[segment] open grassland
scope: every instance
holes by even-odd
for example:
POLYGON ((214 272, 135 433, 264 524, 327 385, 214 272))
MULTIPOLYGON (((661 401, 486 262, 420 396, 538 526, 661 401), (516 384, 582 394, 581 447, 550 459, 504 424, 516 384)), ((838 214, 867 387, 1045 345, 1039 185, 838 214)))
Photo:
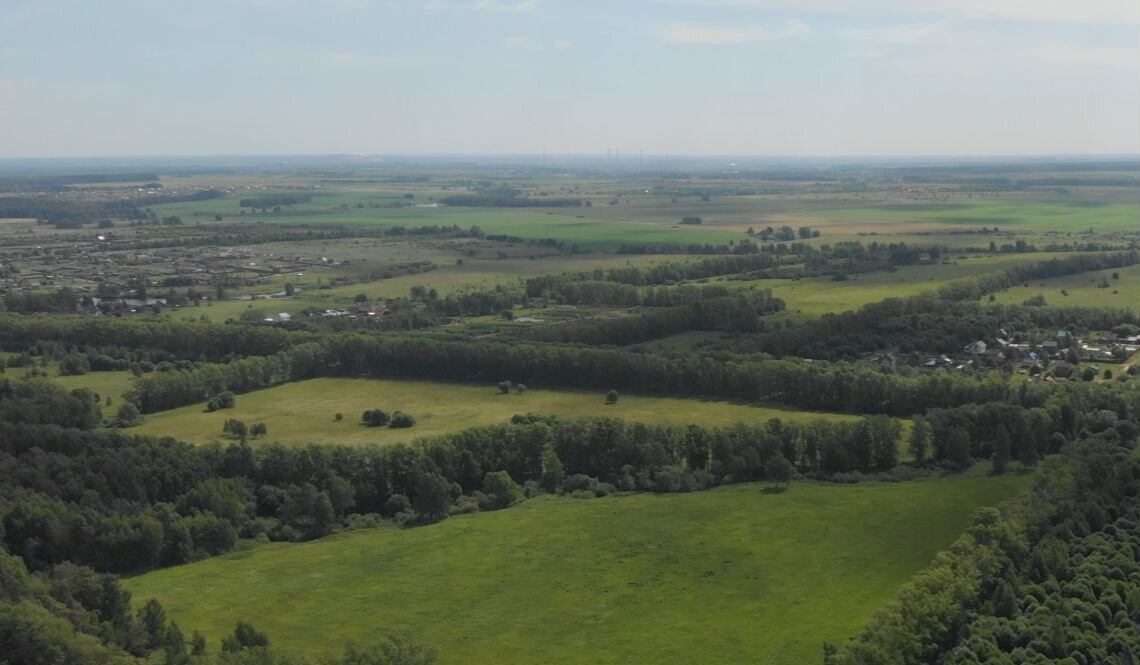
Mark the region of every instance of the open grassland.
POLYGON ((301 381, 237 396, 237 407, 208 414, 200 404, 149 415, 143 425, 131 429, 132 433, 174 437, 185 441, 204 442, 220 438, 224 421, 232 417, 248 422, 265 422, 269 429, 268 439, 293 444, 318 443, 387 444, 447 433, 478 426, 507 422, 515 414, 536 413, 566 416, 611 416, 645 423, 681 425, 696 423, 710 426, 765 422, 772 418, 794 421, 814 419, 843 419, 851 416, 690 399, 622 395, 617 405, 605 405, 603 393, 534 389, 502 396, 495 385, 477 386, 440 382, 326 378, 301 381), (364 410, 379 409, 410 412, 418 421, 412 429, 368 428, 359 423, 364 410), (343 422, 333 419, 337 412, 344 414, 343 422))
POLYGON ((66 376, 58 375, 58 370, 53 370, 51 375, 50 380, 69 390, 84 388, 92 391, 102 398, 104 406, 107 406, 105 401, 108 396, 112 398, 111 406, 117 407, 121 402, 122 395, 132 388, 133 375, 126 371, 100 372, 90 372, 86 374, 73 376, 66 376))
POLYGON ((444 664, 561 663, 757 663, 789 665, 818 662, 823 640, 840 641, 853 633, 940 549, 949 545, 966 526, 974 508, 998 503, 1027 487, 1030 476, 987 477, 980 466, 965 476, 907 483, 854 485, 794 484, 783 494, 767 494, 755 483, 684 495, 629 495, 590 500, 543 497, 503 511, 457 517, 425 528, 353 532, 306 544, 267 544, 248 551, 147 574, 124 582, 137 600, 157 598, 180 626, 202 630, 214 646, 237 620, 249 620, 284 650, 311 653, 340 649, 349 640, 364 645, 393 630, 439 649, 444 664))
MULTIPOLYGON (((961 197, 939 202, 887 202, 868 205, 853 203, 849 206, 821 210, 812 215, 819 219, 863 223, 896 223, 898 231, 928 230, 934 225, 979 226, 998 227, 1003 230, 1018 231, 1029 229, 1044 231, 1081 232, 1091 228, 1095 231, 1135 231, 1140 214, 1140 197, 1133 191, 1113 196, 1111 202, 1099 197, 1066 199, 1057 195, 1004 195, 998 198, 968 199, 961 197), (906 225, 915 225, 909 230, 906 225)), ((821 227, 830 226, 820 222, 821 227)), ((872 230, 887 230, 881 227, 872 230)))
POLYGON ((804 320, 855 309, 890 297, 907 297, 926 292, 933 292, 948 282, 1004 270, 1014 266, 1045 261, 1058 255, 1050 253, 1031 253, 985 256, 971 258, 955 257, 952 262, 927 265, 902 266, 894 272, 882 271, 852 275, 845 281, 836 281, 827 277, 784 280, 722 281, 727 286, 755 286, 772 289, 774 295, 784 300, 788 306, 785 312, 771 318, 775 320, 785 319, 804 320))
POLYGON ((995 295, 995 300, 1002 303, 1019 304, 1035 296, 1044 296, 1048 305, 1057 306, 1104 307, 1140 309, 1140 266, 1089 272, 1030 282, 1027 286, 1017 286, 995 295), (1109 285, 1106 289, 1099 286, 1105 282, 1109 285), (1113 274, 1117 274, 1120 278, 1114 279, 1113 274))

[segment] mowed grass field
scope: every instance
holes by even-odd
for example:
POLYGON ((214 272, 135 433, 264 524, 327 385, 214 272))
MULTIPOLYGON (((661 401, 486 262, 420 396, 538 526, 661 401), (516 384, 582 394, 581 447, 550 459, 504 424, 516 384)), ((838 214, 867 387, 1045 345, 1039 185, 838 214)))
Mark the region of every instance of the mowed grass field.
POLYGON ((268 428, 267 440, 291 444, 324 443, 361 444, 388 444, 454 432, 473 427, 507 422, 514 414, 537 413, 564 416, 610 416, 638 422, 678 425, 697 423, 710 426, 765 422, 773 417, 792 422, 813 419, 848 419, 854 416, 692 399, 622 395, 617 405, 605 405, 603 393, 534 389, 522 394, 501 395, 496 386, 420 381, 322 378, 288 384, 237 396, 237 407, 207 414, 202 403, 149 415, 143 424, 130 430, 134 433, 175 438, 198 443, 221 439, 223 422, 233 417, 249 423, 264 422, 268 428), (411 429, 369 428, 359 422, 365 409, 403 410, 414 415, 418 423, 411 429), (337 412, 344 414, 344 421, 334 420, 337 412))
POLYGON ((767 494, 755 483, 684 495, 639 494, 584 500, 545 496, 506 510, 451 518, 437 525, 407 530, 356 531, 305 544, 266 544, 255 549, 124 580, 137 602, 156 597, 184 630, 202 630, 212 646, 240 620, 250 621, 281 649, 311 654, 339 650, 347 643, 367 644, 397 630, 439 650, 441 664, 469 665, 547 662, 573 664, 671 663, 675 664, 744 663, 795 665, 819 662, 823 640, 841 641, 858 630, 914 574, 963 531, 974 508, 997 504, 1026 488, 1031 476, 988 477, 982 466, 965 476, 896 484, 839 485, 795 483, 783 494, 767 494))
POLYGON ((1031 282, 1026 286, 1013 287, 995 295, 995 301, 1010 304, 1019 304, 1038 295, 1044 296, 1049 306, 1103 307, 1140 309, 1140 265, 1122 268, 1102 270, 1031 282), (1110 285, 1106 289, 1099 286, 1104 280, 1110 285), (1118 280, 1111 276, 1118 273, 1118 280))

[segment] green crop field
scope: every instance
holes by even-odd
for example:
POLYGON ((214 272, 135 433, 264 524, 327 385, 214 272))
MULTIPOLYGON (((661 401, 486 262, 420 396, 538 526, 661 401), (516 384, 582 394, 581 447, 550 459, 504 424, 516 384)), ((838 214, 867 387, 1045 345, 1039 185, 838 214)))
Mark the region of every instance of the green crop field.
POLYGON ((859 629, 873 612, 893 597, 897 588, 963 531, 974 508, 998 503, 1027 487, 1030 476, 988 477, 980 466, 965 476, 896 484, 867 483, 853 486, 801 483, 780 494, 765 494, 756 483, 684 495, 637 494, 589 500, 543 497, 503 511, 456 517, 437 525, 407 530, 357 531, 306 544, 275 544, 124 580, 137 601, 156 597, 182 627, 202 630, 214 646, 237 620, 249 620, 285 650, 312 653, 338 649, 351 640, 363 645, 395 630, 440 650, 441 664, 524 663, 759 663, 789 665, 817 662, 823 640, 841 641, 859 629))
POLYGON ((1035 296, 1044 296, 1048 305, 1058 306, 1105 307, 1140 309, 1140 266, 1131 266, 1125 268, 1102 270, 1031 282, 1028 286, 1013 287, 995 295, 995 300, 1002 303, 1019 304, 1035 296), (1104 288, 1100 287, 1105 281, 1109 285, 1104 288), (1118 280, 1111 276, 1118 273, 1118 280))
POLYGON ((795 421, 820 418, 841 419, 853 416, 701 400, 623 395, 617 405, 605 405, 603 392, 593 393, 557 390, 532 389, 522 394, 501 395, 495 385, 477 386, 438 382, 361 379, 314 379, 238 395, 236 408, 207 413, 200 404, 149 415, 143 424, 130 430, 134 433, 173 437, 191 442, 205 442, 220 438, 225 420, 232 418, 268 425, 268 439, 293 444, 317 443, 386 444, 508 421, 514 414, 537 413, 567 416, 611 416, 633 421, 679 425, 698 423, 709 425, 729 425, 741 422, 765 422, 772 418, 795 421), (379 408, 392 412, 400 409, 415 416, 418 424, 410 429, 368 428, 359 423, 363 411, 379 408), (344 421, 334 421, 337 412, 344 413, 344 421))
POLYGON ((1052 230, 1077 232, 1092 229, 1096 231, 1135 230, 1140 214, 1140 201, 1134 192, 1127 192, 1116 201, 1109 202, 1102 198, 1065 200, 1056 196, 1010 195, 995 199, 965 199, 960 197, 948 202, 863 204, 853 203, 848 207, 826 209, 815 213, 820 219, 866 223, 897 223, 897 230, 928 230, 934 225, 996 226, 1002 230, 1019 231, 1030 229, 1043 231, 1052 230))

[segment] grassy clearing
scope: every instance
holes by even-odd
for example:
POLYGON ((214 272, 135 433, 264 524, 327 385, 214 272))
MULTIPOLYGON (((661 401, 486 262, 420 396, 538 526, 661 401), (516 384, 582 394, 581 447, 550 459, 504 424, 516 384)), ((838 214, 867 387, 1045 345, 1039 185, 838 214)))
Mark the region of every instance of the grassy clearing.
POLYGON ((58 375, 58 370, 53 370, 49 379, 69 390, 85 388, 97 393, 104 400, 108 397, 112 397, 112 407, 120 405, 122 395, 132 388, 133 375, 128 371, 105 372, 91 372, 83 375, 73 376, 64 376, 58 375))
POLYGON ((1106 307, 1140 309, 1140 266, 1132 266, 1124 268, 1102 270, 1031 282, 1028 286, 1014 287, 995 295, 995 300, 1002 303, 1019 304, 1035 296, 1044 296, 1048 305, 1057 306, 1106 307), (1109 288, 1099 288, 1103 280, 1107 280, 1109 288), (1119 279, 1113 279, 1113 273, 1119 274, 1119 279))
POLYGON ((224 421, 231 418, 268 424, 268 439, 291 444, 320 443, 387 444, 453 432, 477 426, 506 422, 515 414, 531 412, 567 416, 612 416, 639 422, 681 425, 696 423, 708 425, 730 425, 740 422, 764 422, 772 418, 794 421, 813 419, 845 419, 853 416, 690 399, 622 395, 618 405, 605 406, 602 392, 592 393, 556 390, 532 389, 523 394, 500 395, 495 385, 478 386, 438 382, 359 379, 312 379, 237 396, 236 408, 206 414, 203 403, 147 416, 146 422, 131 432, 172 437, 193 442, 205 442, 220 438, 224 421), (367 428, 358 423, 364 409, 404 410, 416 416, 417 425, 410 429, 367 428), (336 422, 335 413, 344 413, 344 421, 336 422))
POLYGON ((813 278, 794 280, 723 281, 726 285, 755 286, 772 289, 774 295, 786 301, 787 311, 773 319, 803 320, 854 309, 892 297, 906 297, 937 290, 942 285, 952 281, 1007 269, 1016 265, 1048 260, 1057 255, 1050 253, 986 256, 966 259, 960 258, 949 264, 920 265, 900 267, 896 272, 882 271, 851 276, 848 280, 838 282, 828 278, 813 278))
POLYGON ((966 476, 909 483, 844 486, 802 483, 781 494, 766 494, 754 483, 687 495, 631 495, 592 500, 544 497, 504 511, 457 517, 426 528, 354 532, 306 544, 269 544, 249 551, 156 572, 124 581, 137 600, 158 598, 178 624, 203 631, 214 646, 238 619, 250 620, 285 650, 310 653, 339 649, 347 642, 368 643, 388 631, 402 631, 440 650, 442 663, 532 663, 537 652, 546 663, 749 662, 787 665, 817 662, 823 640, 840 641, 854 632, 912 576, 966 527, 970 513, 977 507, 996 504, 1027 487, 1030 476, 987 477, 981 467, 966 476))

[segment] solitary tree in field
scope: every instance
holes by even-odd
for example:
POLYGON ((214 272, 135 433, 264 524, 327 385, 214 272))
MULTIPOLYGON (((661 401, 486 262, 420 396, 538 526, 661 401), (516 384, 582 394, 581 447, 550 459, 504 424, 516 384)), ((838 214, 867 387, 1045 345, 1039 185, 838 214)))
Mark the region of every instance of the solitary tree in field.
POLYGON ((501 394, 510 394, 512 387, 512 382, 509 380, 505 380, 498 383, 498 387, 501 394))
POLYGON ((381 409, 367 410, 362 415, 362 421, 366 426, 373 427, 381 427, 389 424, 391 417, 387 412, 381 409))
POLYGON ((392 416, 389 426, 391 428, 409 428, 414 426, 417 420, 410 414, 400 411, 396 411, 392 416))
POLYGON ((615 404, 619 401, 619 393, 614 389, 610 389, 606 394, 605 399, 605 403, 610 405, 615 404))

